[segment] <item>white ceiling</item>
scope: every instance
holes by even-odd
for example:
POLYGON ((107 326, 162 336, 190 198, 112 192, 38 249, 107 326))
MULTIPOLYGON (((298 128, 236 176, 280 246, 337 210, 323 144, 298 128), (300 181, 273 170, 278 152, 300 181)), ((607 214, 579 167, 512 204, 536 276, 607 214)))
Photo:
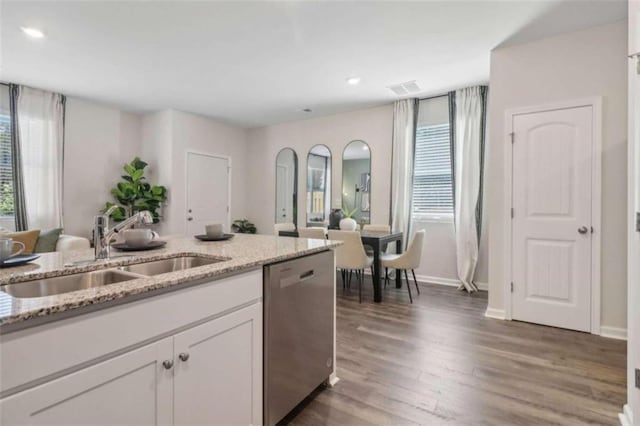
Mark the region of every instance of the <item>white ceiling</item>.
POLYGON ((236 125, 252 127, 352 110, 387 103, 396 98, 386 86, 415 79, 426 95, 489 80, 489 51, 496 46, 521 42, 626 18, 625 0, 473 1, 374 2, 362 1, 289 2, 139 1, 1 1, 0 80, 34 86, 114 105, 130 111, 143 112, 172 108, 207 115, 236 125), (19 30, 20 25, 40 28, 47 34, 43 40, 29 39, 19 30), (363 78, 359 86, 348 86, 344 80, 352 75, 363 78), (311 107, 311 114, 300 111, 311 107))

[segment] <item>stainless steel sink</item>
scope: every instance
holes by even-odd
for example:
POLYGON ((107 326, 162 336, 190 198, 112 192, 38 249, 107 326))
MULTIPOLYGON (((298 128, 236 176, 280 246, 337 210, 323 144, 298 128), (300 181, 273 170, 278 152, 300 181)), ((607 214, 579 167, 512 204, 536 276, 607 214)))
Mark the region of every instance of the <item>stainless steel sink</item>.
POLYGON ((0 290, 16 298, 34 298, 61 294, 95 287, 99 287, 134 279, 141 278, 208 265, 223 261, 219 259, 191 256, 181 256, 172 258, 129 265, 104 270, 74 274, 41 280, 28 281, 0 286, 0 290))
POLYGON ((75 274, 52 278, 11 284, 0 286, 0 290, 17 298, 32 298, 55 295, 122 282, 143 277, 139 275, 114 269, 104 270, 75 274))
POLYGON ((151 276, 203 266, 221 262, 222 260, 218 259, 206 258, 194 256, 181 256, 183 257, 178 257, 130 265, 119 267, 118 270, 144 275, 151 276))

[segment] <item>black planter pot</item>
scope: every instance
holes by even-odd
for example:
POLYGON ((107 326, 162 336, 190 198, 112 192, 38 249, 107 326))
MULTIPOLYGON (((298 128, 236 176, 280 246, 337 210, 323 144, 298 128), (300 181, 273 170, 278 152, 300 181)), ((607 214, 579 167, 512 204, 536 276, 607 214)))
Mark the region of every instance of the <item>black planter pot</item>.
POLYGON ((344 218, 344 216, 341 209, 334 209, 331 213, 329 219, 329 229, 339 229, 340 225, 340 221, 344 218))

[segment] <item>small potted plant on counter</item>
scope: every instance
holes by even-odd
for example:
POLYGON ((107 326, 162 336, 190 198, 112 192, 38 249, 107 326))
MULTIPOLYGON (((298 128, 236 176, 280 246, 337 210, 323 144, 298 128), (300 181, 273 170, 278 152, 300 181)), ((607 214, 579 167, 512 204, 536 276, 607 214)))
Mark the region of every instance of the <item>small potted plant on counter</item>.
POLYGON ((246 218, 241 220, 235 220, 231 226, 233 231, 236 233, 256 234, 257 230, 256 226, 250 222, 246 218))

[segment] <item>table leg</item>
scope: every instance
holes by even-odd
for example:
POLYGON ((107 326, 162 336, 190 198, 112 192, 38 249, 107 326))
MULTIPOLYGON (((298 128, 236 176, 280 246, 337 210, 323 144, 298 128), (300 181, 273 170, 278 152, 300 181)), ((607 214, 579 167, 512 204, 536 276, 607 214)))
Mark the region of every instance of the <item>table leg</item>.
MULTIPOLYGON (((402 277, 402 270, 396 270, 396 288, 401 288, 402 286, 402 280, 401 275, 402 277)), ((403 251, 403 242, 402 238, 401 238, 396 241, 396 253, 400 255, 403 251)))
POLYGON ((379 303, 382 301, 381 281, 380 276, 380 267, 381 269, 380 260, 380 244, 373 245, 373 251, 374 257, 373 263, 374 269, 372 278, 374 290, 374 302, 379 303))

